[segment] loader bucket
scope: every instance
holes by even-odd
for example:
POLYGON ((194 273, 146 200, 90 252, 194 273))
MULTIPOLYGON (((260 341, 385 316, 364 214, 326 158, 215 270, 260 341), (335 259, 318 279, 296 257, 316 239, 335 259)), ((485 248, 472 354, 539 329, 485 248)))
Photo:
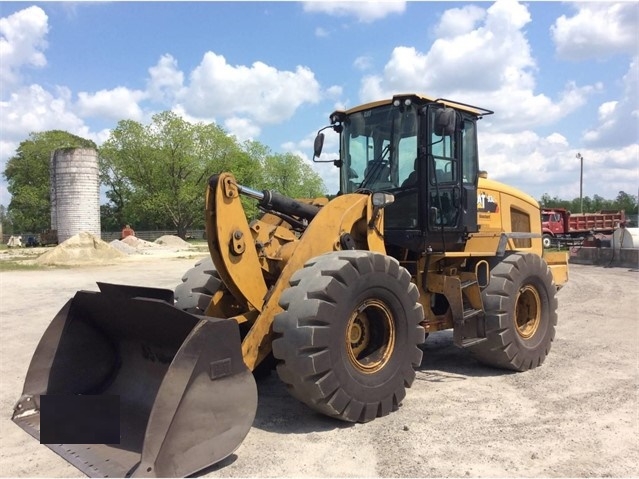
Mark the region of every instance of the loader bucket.
POLYGON ((257 390, 253 376, 243 362, 238 324, 233 320, 196 316, 173 307, 173 293, 167 290, 98 283, 101 292, 79 291, 60 311, 49 326, 36 349, 26 376, 23 394, 14 408, 13 421, 38 440, 45 431, 46 410, 39 407, 50 398, 61 396, 77 400, 79 396, 119 397, 119 443, 81 444, 45 444, 90 477, 181 477, 194 473, 227 457, 240 445, 251 427, 257 407, 257 390))

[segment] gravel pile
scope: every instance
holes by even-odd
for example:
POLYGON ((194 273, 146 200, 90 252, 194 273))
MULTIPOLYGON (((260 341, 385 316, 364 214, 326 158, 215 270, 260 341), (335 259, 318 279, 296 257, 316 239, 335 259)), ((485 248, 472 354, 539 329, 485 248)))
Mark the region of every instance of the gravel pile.
POLYGON ((133 254, 139 252, 136 248, 129 245, 128 244, 116 239, 116 240, 111 241, 109 244, 116 249, 127 255, 133 254))
POLYGON ((163 246, 172 248, 180 250, 185 249, 191 249, 192 245, 179 237, 174 235, 165 235, 155 240, 155 243, 163 246))
POLYGON ((155 243, 144 240, 131 235, 119 241, 137 250, 141 250, 151 248, 157 248, 161 247, 160 245, 155 243))
POLYGON ((71 265, 94 264, 113 262, 127 255, 104 241, 88 232, 82 232, 61 243, 51 250, 38 257, 35 261, 37 264, 48 265, 71 265))
POLYGON ((152 242, 144 240, 132 235, 120 240, 113 240, 110 245, 127 255, 138 254, 149 254, 154 252, 169 251, 180 251, 192 249, 192 245, 177 236, 171 235, 165 235, 152 242))

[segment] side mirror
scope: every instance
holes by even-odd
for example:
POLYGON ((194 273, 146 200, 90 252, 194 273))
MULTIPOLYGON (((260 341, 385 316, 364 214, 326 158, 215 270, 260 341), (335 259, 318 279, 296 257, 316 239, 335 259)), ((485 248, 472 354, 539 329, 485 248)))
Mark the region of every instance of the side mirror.
POLYGON ((321 133, 318 133, 314 141, 314 158, 319 158, 321 154, 323 148, 324 138, 324 133, 319 132, 321 133))
POLYGON ((452 108, 445 107, 437 110, 435 114, 435 120, 434 131, 436 135, 444 137, 445 136, 450 136, 454 135, 456 129, 457 119, 455 110, 452 108))

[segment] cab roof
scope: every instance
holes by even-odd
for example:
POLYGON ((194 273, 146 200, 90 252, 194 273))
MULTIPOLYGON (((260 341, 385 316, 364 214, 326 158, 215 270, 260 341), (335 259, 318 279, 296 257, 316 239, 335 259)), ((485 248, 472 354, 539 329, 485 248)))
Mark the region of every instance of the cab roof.
POLYGON ((376 101, 358 105, 347 110, 339 110, 334 113, 341 112, 347 115, 380 106, 391 104, 397 99, 402 100, 409 99, 419 104, 424 104, 437 102, 456 109, 464 111, 480 118, 487 115, 493 114, 495 112, 479 107, 470 105, 452 100, 428 96, 424 94, 410 93, 400 94, 395 95, 391 98, 376 101))

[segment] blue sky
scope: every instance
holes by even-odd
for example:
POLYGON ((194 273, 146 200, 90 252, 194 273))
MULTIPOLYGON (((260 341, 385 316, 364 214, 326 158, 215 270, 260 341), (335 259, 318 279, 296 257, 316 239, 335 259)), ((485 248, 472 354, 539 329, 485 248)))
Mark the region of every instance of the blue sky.
MULTIPOLYGON (((615 198, 620 190, 637 196, 639 183, 639 2, 518 2, 510 0, 487 2, 0 2, 0 168, 15 152, 16 147, 33 131, 61 129, 102 143, 120 119, 132 119, 146 124, 154 113, 171 109, 190 121, 216 122, 240 139, 256 139, 276 152, 293 152, 310 161, 313 137, 334 109, 388 97, 395 93, 418 92, 473 104, 496 111, 480 122, 480 165, 494 179, 502 180, 538 198, 545 193, 567 199, 579 197, 579 152, 584 156, 583 195, 615 198)), ((337 171, 329 165, 315 165, 332 194, 337 190, 337 171)), ((11 201, 4 180, 0 178, 0 205, 11 201)), ((325 156, 337 155, 336 138, 328 137, 325 156)))

